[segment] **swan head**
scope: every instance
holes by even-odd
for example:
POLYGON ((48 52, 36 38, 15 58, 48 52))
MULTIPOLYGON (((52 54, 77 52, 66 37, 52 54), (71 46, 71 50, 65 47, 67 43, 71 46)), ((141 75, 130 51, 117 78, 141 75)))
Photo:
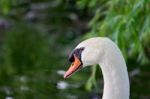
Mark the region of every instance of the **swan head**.
POLYGON ((104 47, 103 40, 104 42, 104 40, 98 37, 94 38, 92 38, 84 41, 77 45, 75 49, 73 50, 69 56, 69 61, 71 62, 71 66, 70 67, 67 71, 64 76, 64 78, 67 78, 72 74, 80 69, 84 67, 93 65, 98 64, 99 64, 99 62, 103 59, 104 49, 103 51, 104 47))

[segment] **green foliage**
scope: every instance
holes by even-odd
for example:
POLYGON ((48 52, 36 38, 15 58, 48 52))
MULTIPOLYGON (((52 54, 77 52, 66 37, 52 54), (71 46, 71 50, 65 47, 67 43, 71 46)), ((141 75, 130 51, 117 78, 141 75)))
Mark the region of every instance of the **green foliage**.
POLYGON ((105 0, 79 0, 77 1, 77 4, 79 6, 79 8, 85 9, 84 8, 88 7, 88 8, 94 9, 94 10, 98 8, 100 8, 102 3, 103 4, 105 2, 105 0), (94 8, 96 8, 94 9, 94 8))
POLYGON ((33 29, 30 29, 29 27, 18 24, 16 28, 15 26, 8 34, 7 32, 6 38, 7 36, 6 40, 5 53, 5 57, 4 62, 5 60, 5 66, 11 67, 11 70, 15 69, 16 71, 17 69, 16 73, 23 73, 23 71, 29 71, 37 68, 38 67, 47 65, 46 60, 48 52, 48 47, 47 40, 43 37, 42 33, 40 33, 33 29))
POLYGON ((7 14, 8 14, 8 13, 10 9, 10 5, 12 1, 10 0, 0 0, 0 10, 1 8, 0 14, 2 10, 2 13, 7 14))
MULTIPOLYGON (((8 10, 5 13, 5 7, 0 0, 0 8, 3 10, 0 10, 0 78, 0 98, 4 98, 11 97, 17 99, 47 99, 52 98, 59 99, 62 97, 61 90, 57 90, 57 84, 60 80, 64 80, 62 75, 57 75, 57 70, 61 69, 61 70, 65 68, 64 64, 66 63, 66 53, 67 53, 65 45, 72 41, 76 35, 72 31, 79 30, 71 27, 74 27, 71 22, 72 21, 71 16, 72 13, 76 16, 73 11, 75 9, 63 0, 32 0, 33 1, 27 0, 9 0, 2 0, 7 3, 8 10), (2 38, 1 34, 5 34, 2 38)), ((67 95, 64 96, 67 97, 67 95)))
MULTIPOLYGON (((18 99, 22 97, 22 99, 26 99, 30 97, 35 97, 34 93, 32 92, 30 91, 40 91, 40 89, 36 86, 45 87, 44 84, 48 82, 44 82, 46 78, 47 77, 43 78, 44 74, 45 76, 48 70, 47 69, 50 64, 49 61, 49 51, 48 40, 44 33, 39 32, 36 30, 35 30, 33 26, 31 26, 32 28, 26 25, 18 23, 10 31, 6 33, 5 44, 3 47, 4 49, 4 58, 3 65, 1 65, 0 70, 0 76, 2 80, 0 80, 0 86, 2 87, 7 86, 7 90, 13 92, 11 93, 2 93, 4 94, 1 93, 6 91, 0 91, 0 94, 4 95, 4 97, 7 97, 7 95, 11 95, 9 96, 16 95, 13 97, 18 99), (37 83, 38 80, 42 80, 42 81, 37 83), (30 92, 30 94, 27 93, 30 92), (26 95, 28 96, 23 96, 26 95)), ((45 90, 49 90, 48 88, 45 90)), ((40 97, 40 96, 41 95, 37 96, 40 97)))
POLYGON ((100 10, 102 8, 97 8, 95 15, 91 21, 90 21, 89 25, 92 29, 92 31, 86 36, 93 34, 93 36, 97 35, 98 36, 107 36, 111 38, 118 44, 122 51, 126 59, 129 58, 138 57, 137 60, 137 61, 141 62, 145 61, 145 58, 141 44, 141 36, 149 32, 150 22, 150 16, 149 11, 150 13, 150 8, 149 6, 150 2, 147 0, 137 0, 133 2, 133 1, 118 0, 114 1, 113 0, 105 3, 103 5, 107 6, 107 11, 105 12, 105 16, 103 20, 99 20, 102 18, 103 18, 103 14, 104 12, 100 10), (141 52, 143 53, 141 56, 141 52))
POLYGON ((96 66, 94 66, 92 67, 92 71, 91 75, 88 80, 86 84, 86 90, 91 91, 92 89, 93 84, 95 88, 97 88, 96 79, 95 75, 96 77, 96 66))
MULTIPOLYGON (((150 61, 150 32, 146 32, 144 35, 142 35, 141 39, 142 37, 142 45, 144 49, 145 53, 145 54, 148 58, 150 61)), ((150 31, 150 29, 148 30, 150 31)))

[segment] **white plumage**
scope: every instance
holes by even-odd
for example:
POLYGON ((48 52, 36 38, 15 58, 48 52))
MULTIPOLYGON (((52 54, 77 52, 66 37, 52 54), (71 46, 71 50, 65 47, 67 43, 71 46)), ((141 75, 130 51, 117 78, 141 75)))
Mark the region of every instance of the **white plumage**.
POLYGON ((129 82, 127 68, 123 57, 120 50, 119 49, 115 43, 108 38, 100 37, 96 37, 84 41, 79 44, 76 48, 80 48, 83 47, 85 48, 82 53, 81 55, 81 59, 84 67, 91 65, 99 64, 103 74, 104 82, 103 98, 101 99, 129 99, 129 82))

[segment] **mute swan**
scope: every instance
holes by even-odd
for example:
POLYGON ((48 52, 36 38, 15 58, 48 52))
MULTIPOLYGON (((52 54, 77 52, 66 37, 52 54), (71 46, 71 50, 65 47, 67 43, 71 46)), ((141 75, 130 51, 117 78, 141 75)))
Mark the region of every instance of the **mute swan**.
POLYGON ((95 38, 91 38, 80 43, 72 52, 69 57, 69 61, 73 63, 71 65, 70 67, 66 73, 65 72, 64 78, 67 78, 72 74, 81 68, 85 67, 90 65, 91 66, 95 64, 99 64, 101 69, 102 69, 102 72, 104 80, 104 87, 103 98, 101 99, 129 99, 129 81, 127 69, 126 64, 120 50, 119 49, 116 44, 109 39, 110 38, 100 37, 93 37, 95 38))

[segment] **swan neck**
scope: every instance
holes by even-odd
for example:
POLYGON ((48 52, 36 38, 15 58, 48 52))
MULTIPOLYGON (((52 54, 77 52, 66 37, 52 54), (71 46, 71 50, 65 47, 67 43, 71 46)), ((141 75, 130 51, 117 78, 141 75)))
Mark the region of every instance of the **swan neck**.
POLYGON ((102 70, 104 82, 103 97, 102 99, 129 99, 129 82, 127 70, 125 62, 123 58, 124 57, 119 57, 119 58, 115 60, 115 56, 113 60, 111 58, 110 61, 108 56, 107 60, 102 63, 100 63, 100 66, 102 70), (118 60, 119 59, 121 60, 118 60))

